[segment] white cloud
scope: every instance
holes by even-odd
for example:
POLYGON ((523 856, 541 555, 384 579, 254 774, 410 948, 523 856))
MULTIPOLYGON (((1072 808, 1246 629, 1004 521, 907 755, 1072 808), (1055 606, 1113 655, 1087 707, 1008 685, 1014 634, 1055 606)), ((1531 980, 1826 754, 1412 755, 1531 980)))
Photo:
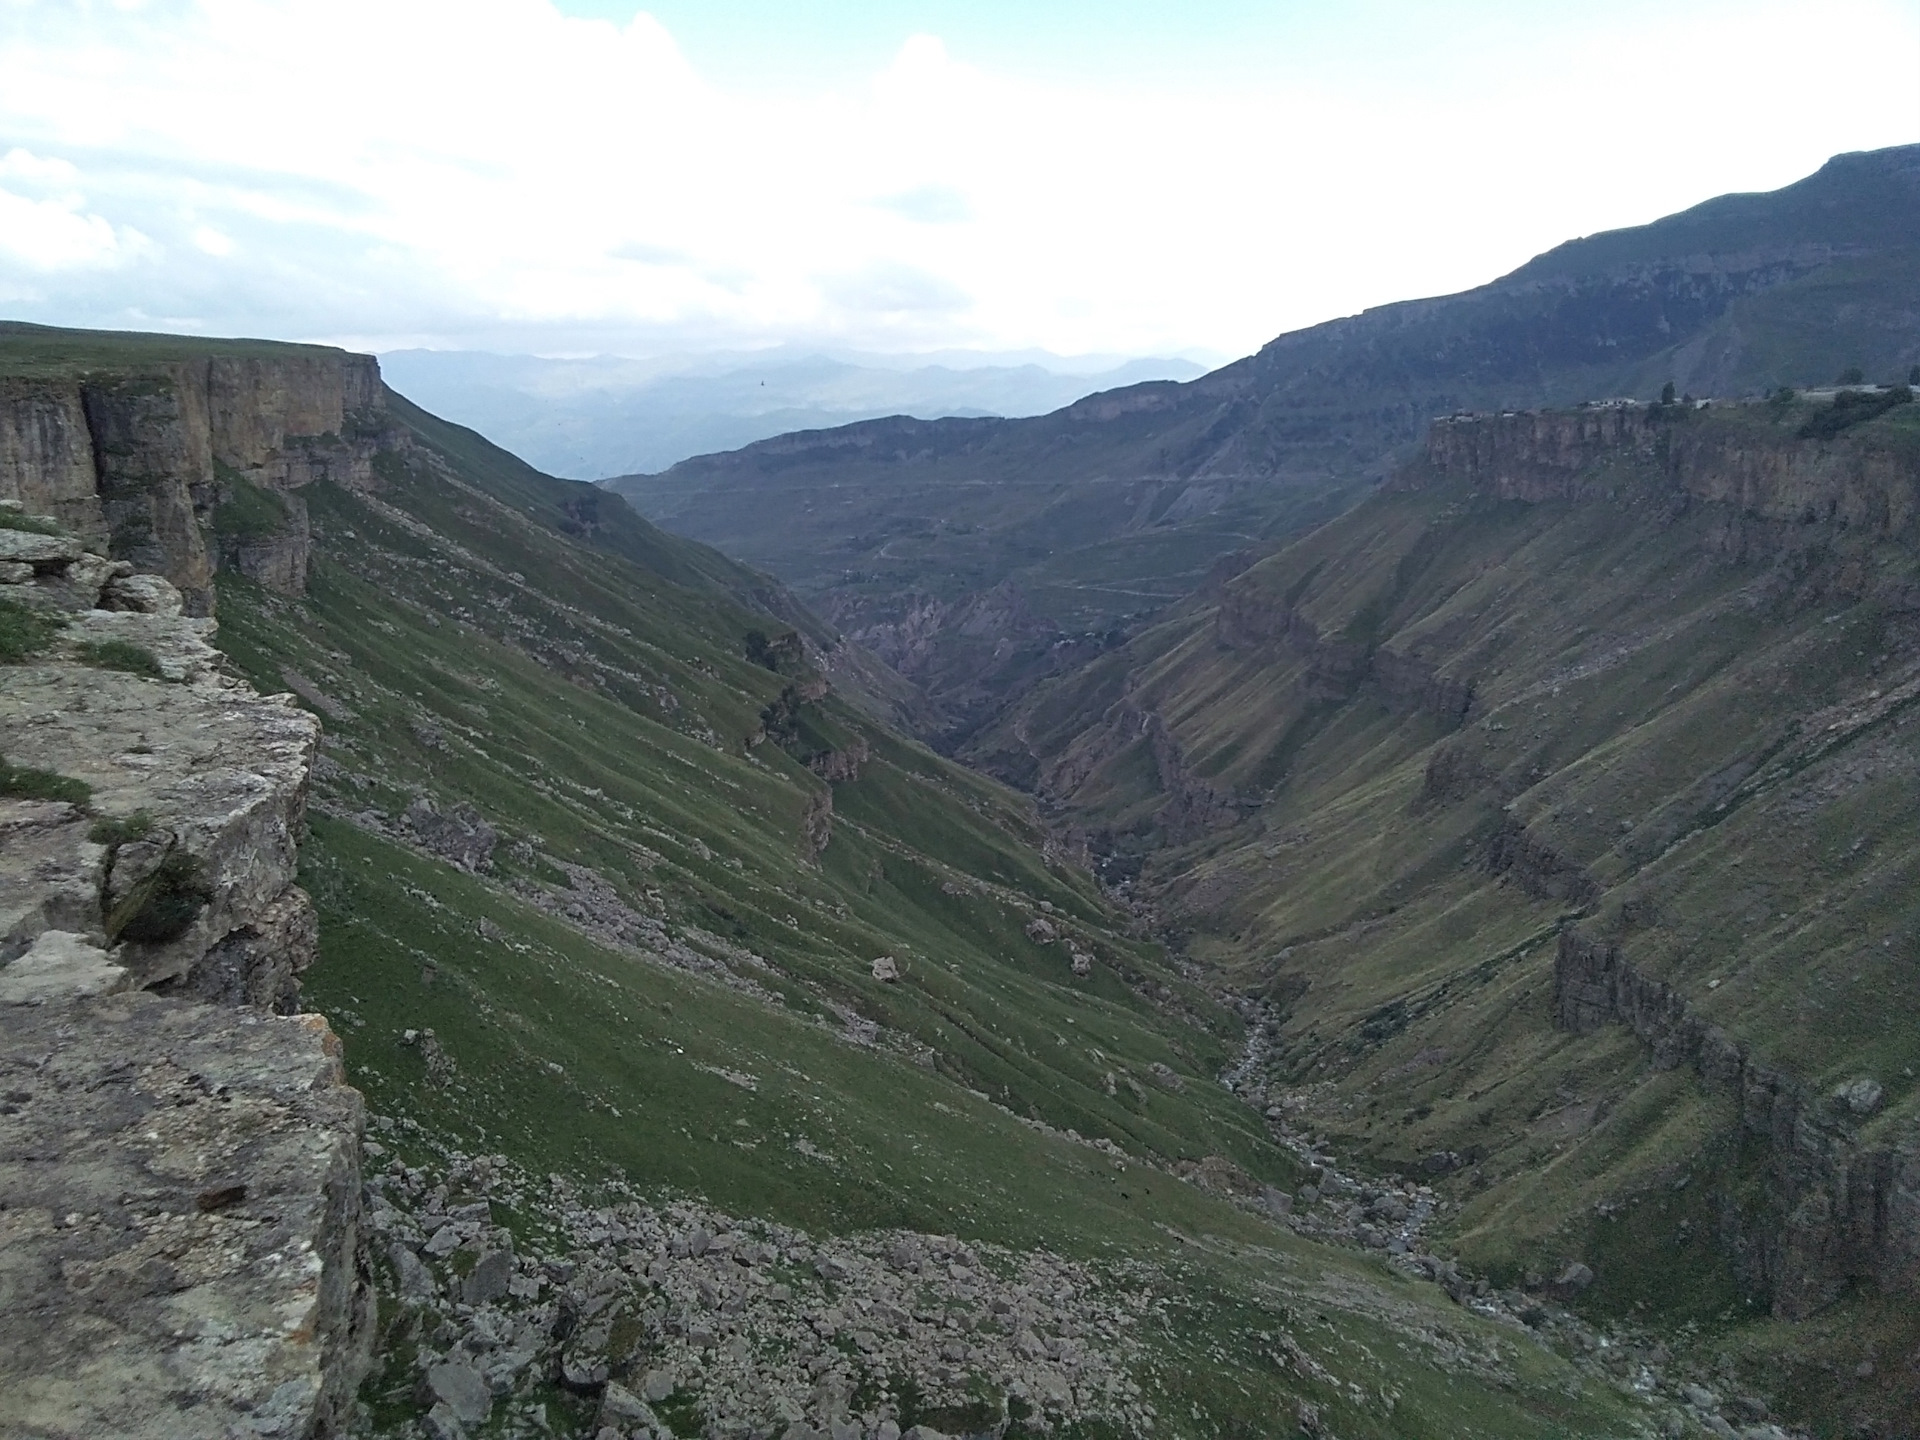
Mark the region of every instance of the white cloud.
POLYGON ((1658 28, 1586 21, 1476 30, 1392 70, 1200 84, 1037 80, 967 63, 933 35, 910 36, 865 84, 735 93, 710 85, 647 14, 624 26, 562 17, 546 0, 155 0, 124 6, 12 2, 0 15, 0 293, 17 312, 56 322, 114 324, 136 314, 190 315, 209 328, 304 337, 630 352, 801 339, 901 347, 1040 345, 1063 351, 1246 350, 1283 329, 1393 298, 1474 284, 1575 233, 1648 219, 1725 189, 1774 187, 1812 169, 1831 151, 1910 139, 1916 24, 1898 0, 1676 6, 1658 28))
POLYGON ((131 230, 117 229, 100 215, 80 213, 76 204, 58 199, 32 200, 0 187, 0 255, 14 263, 0 268, 0 278, 5 278, 5 270, 40 272, 95 270, 120 264, 147 249, 144 237, 131 230))

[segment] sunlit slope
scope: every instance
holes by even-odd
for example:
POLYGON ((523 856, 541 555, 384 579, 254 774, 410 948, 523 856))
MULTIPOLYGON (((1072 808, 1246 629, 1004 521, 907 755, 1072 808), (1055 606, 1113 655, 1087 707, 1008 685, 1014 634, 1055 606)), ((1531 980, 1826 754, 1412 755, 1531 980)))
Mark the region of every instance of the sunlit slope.
POLYGON ((1869 1368, 1871 1384, 1839 1383, 1873 1348, 1911 1347, 1911 1321, 1875 1281, 1875 1241, 1786 1203, 1819 1188, 1814 1142, 1768 1130, 1756 1085, 1802 1095, 1803 1131, 1859 1154, 1902 1153, 1920 1115, 1920 822, 1911 787, 1920 771, 1919 553, 1908 503, 1920 470, 1920 419, 1909 404, 1829 440, 1795 438, 1821 411, 1807 404, 1675 417, 1663 450, 1609 455, 1553 494, 1413 475, 1080 674, 1042 688, 975 748, 979 759, 1028 782, 1105 853, 1107 873, 1159 907, 1193 956, 1270 1000, 1278 1023, 1271 1074, 1307 1122, 1382 1170, 1423 1168, 1464 1204, 1452 1232, 1464 1255, 1510 1284, 1586 1258, 1596 1272, 1585 1306, 1717 1325, 1774 1311, 1815 1324, 1754 1331, 1753 1344, 1807 1353, 1772 1381, 1817 1413, 1850 1387, 1869 1416, 1910 1404, 1911 1379, 1869 1368), (1570 1025, 1561 932, 1629 974, 1652 1042, 1616 1014, 1570 1025), (1723 501, 1675 484, 1664 455, 1717 456, 1723 501), (1802 505, 1755 499, 1787 474, 1810 476, 1802 505), (1881 1088, 1855 1116, 1830 1095, 1864 1077, 1881 1088), (1748 1067, 1737 1086, 1715 1077, 1715 1045, 1748 1067), (1804 1233, 1832 1247, 1816 1262, 1792 1250, 1804 1233))
POLYGON ((1238 1051, 1241 1024, 1135 937, 1084 874, 1050 856, 1027 801, 885 732, 831 695, 800 701, 791 727, 775 719, 783 692, 819 694, 810 678, 747 658, 771 618, 740 606, 719 557, 663 536, 682 584, 553 523, 574 493, 402 411, 414 442, 383 457, 374 494, 308 486, 317 558, 303 599, 221 576, 221 642, 263 688, 293 687, 328 725, 303 873, 320 911, 322 952, 305 994, 345 1035, 349 1070, 380 1113, 409 1116, 458 1143, 582 1179, 622 1172, 646 1187, 824 1231, 903 1225, 1156 1266, 1179 1300, 1156 1346, 1157 1398, 1195 1434, 1268 1434, 1306 1399, 1344 1436, 1624 1434, 1620 1403, 1526 1340, 1496 1332, 1378 1262, 1312 1245, 1170 1171, 1179 1160, 1223 1156, 1253 1183, 1298 1184, 1297 1165, 1211 1077, 1238 1051), (1273 1361, 1269 1337, 1285 1324, 1326 1370, 1322 1377, 1273 1361), (480 821, 494 830, 489 861, 473 873, 468 841, 480 821), (874 978, 880 956, 895 960, 898 981, 874 978))

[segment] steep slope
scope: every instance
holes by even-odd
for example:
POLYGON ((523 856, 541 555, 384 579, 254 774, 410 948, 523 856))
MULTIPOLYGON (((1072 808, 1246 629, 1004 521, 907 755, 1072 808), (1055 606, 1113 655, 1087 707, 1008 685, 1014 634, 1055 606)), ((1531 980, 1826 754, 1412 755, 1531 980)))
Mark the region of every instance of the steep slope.
POLYGON ((1259 1084, 1267 1101, 1371 1168, 1424 1170, 1461 1205, 1446 1230, 1464 1258, 1507 1284, 1573 1295, 1588 1314, 1636 1314, 1695 1331, 1683 1354, 1730 1357, 1714 1386, 1742 1384, 1830 1433, 1916 1434, 1914 1285, 1920 1278, 1920 971, 1913 700, 1920 695, 1920 408, 1887 393, 1707 409, 1631 405, 1438 421, 1420 457, 1380 493, 1078 674, 1040 688, 976 745, 976 759, 1030 782, 1105 858, 1106 873, 1182 938, 1189 954, 1269 1006, 1259 1084))
MULTIPOLYGON (((369 1218, 383 1245, 381 1327, 363 1427, 377 1433, 600 1433, 892 1435, 910 1424, 975 1433, 1254 1435, 1294 1422, 1344 1435, 1604 1435, 1646 1428, 1648 1409, 1505 1320, 1459 1307, 1404 1265, 1304 1240, 1280 1222, 1306 1166, 1214 1077, 1240 1053, 1244 1023, 1166 960, 1046 836, 1027 801, 889 732, 829 689, 779 618, 744 604, 736 566, 620 513, 613 497, 546 478, 373 387, 329 439, 286 424, 279 444, 242 454, 229 374, 201 353, 115 353, 113 337, 40 337, 36 355, 85 352, 85 366, 46 362, 8 383, 9 434, 76 395, 137 392, 159 421, 113 430, 154 505, 197 517, 224 653, 261 687, 288 689, 325 724, 300 878, 318 910, 320 952, 303 994, 345 1037, 347 1071, 371 1107, 369 1218), (221 511, 241 504, 253 552, 280 545, 288 562, 248 573, 219 542, 221 511), (280 463, 323 444, 342 447, 325 473, 280 463), (173 417, 227 416, 199 431, 173 417)), ((301 365, 327 395, 362 359, 269 350, 246 357, 255 392, 309 400, 301 365)), ((74 462, 0 470, 12 493, 76 481, 61 497, 85 517, 113 477, 74 462)), ((1413 1239, 1432 1207, 1407 1185, 1413 1239)))
POLYGON ((1187 384, 1146 384, 1091 397, 1048 416, 1023 421, 894 419, 799 434, 607 483, 655 520, 771 571, 857 640, 903 657, 908 676, 927 681, 944 713, 941 735, 957 743, 992 711, 963 681, 982 669, 963 636, 970 598, 1011 581, 1034 619, 1008 632, 991 689, 1002 697, 1053 668, 1057 641, 1125 627, 1198 587, 1213 565, 1247 547, 1261 551, 1340 510, 1418 441, 1431 417, 1458 409, 1527 407, 1622 393, 1650 397, 1668 380, 1696 394, 1732 395, 1825 381, 1858 364, 1878 379, 1902 377, 1919 361, 1920 146, 1837 157, 1815 175, 1773 194, 1726 196, 1653 224, 1568 243, 1489 285, 1453 296, 1390 305, 1279 337, 1255 355, 1187 384), (927 630, 954 633, 958 652, 949 658, 927 630))

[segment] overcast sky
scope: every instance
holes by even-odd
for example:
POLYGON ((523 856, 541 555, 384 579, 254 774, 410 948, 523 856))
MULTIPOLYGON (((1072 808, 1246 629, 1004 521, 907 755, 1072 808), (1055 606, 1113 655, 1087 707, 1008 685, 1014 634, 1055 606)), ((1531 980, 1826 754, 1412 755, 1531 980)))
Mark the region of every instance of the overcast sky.
POLYGON ((791 341, 910 351, 946 347, 1237 356, 1284 330, 1395 299, 1475 285, 1570 236, 1649 220, 1726 190, 1772 189, 1813 170, 1831 153, 1920 140, 1920 0, 1305 3, 1222 0, 868 0, 662 0, 645 10, 612 0, 0 0, 0 316, 58 323, 318 339, 383 350, 409 345, 631 355, 791 341))

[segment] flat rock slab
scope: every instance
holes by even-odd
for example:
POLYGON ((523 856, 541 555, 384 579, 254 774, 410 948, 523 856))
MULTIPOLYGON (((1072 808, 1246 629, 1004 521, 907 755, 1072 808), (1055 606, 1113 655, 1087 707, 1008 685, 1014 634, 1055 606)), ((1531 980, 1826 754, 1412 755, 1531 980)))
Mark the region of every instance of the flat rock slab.
POLYGON ((341 1078, 338 1042, 319 1016, 279 1017, 132 992, 0 1008, 0 1437, 124 1437, 135 1440, 330 1433, 353 1395, 371 1336, 371 1294, 359 1250, 361 1098, 341 1078))
MULTIPOLYGON (((258 695, 196 657, 213 655, 198 636, 210 623, 132 613, 92 612, 77 634, 138 642, 188 681, 168 682, 61 661, 9 666, 0 693, 0 751, 12 765, 52 771, 88 783, 96 816, 125 817, 140 813, 201 863, 213 900, 186 934, 164 945, 125 948, 114 957, 143 985, 181 976, 225 935, 253 926, 292 885, 319 722, 309 712, 258 695)), ((98 899, 106 850, 89 839, 90 820, 69 806, 14 801, 0 803, 0 965, 46 928, 88 934, 101 924, 98 899)))

